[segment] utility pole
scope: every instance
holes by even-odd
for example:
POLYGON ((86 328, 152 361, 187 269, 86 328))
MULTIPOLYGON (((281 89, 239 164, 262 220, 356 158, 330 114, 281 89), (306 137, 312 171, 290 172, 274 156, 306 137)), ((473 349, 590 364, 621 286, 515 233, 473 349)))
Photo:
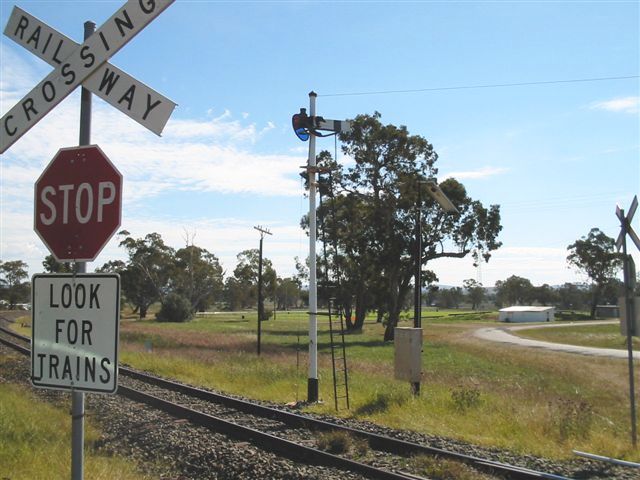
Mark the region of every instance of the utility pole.
MULTIPOLYGON (((446 213, 459 213, 457 209, 446 195, 440 188, 434 178, 425 180, 418 180, 417 185, 416 224, 416 243, 415 266, 415 277, 414 314, 414 328, 422 329, 421 320, 421 297, 422 281, 421 277, 422 265, 422 198, 421 194, 423 185, 427 185, 427 190, 429 194, 439 205, 446 213)), ((420 381, 411 383, 412 393, 417 396, 420 392, 420 381)))
POLYGON ((260 226, 254 226, 254 228, 260 232, 259 251, 258 287, 258 309, 257 344, 257 354, 260 355, 261 351, 261 324, 263 316, 262 280, 262 271, 263 249, 263 240, 265 234, 272 235, 272 233, 267 229, 260 226))

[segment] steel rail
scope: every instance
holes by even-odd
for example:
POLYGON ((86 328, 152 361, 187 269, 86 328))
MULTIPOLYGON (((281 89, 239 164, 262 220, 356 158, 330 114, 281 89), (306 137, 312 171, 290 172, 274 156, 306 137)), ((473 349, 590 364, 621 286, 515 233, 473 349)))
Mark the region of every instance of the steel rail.
MULTIPOLYGON (((280 456, 304 463, 336 468, 342 470, 346 470, 380 480, 415 480, 416 476, 381 469, 309 447, 284 439, 210 415, 129 387, 119 385, 116 393, 130 400, 148 405, 178 418, 185 419, 194 424, 208 428, 239 440, 248 441, 262 449, 273 452, 280 456)), ((24 355, 30 355, 30 349, 0 337, 0 342, 24 355)), ((24 337, 13 335, 17 338, 24 340, 24 337)), ((0 328, 3 332, 7 333, 4 329, 0 328)))
POLYGON ((127 376, 160 387, 169 389, 202 400, 219 403, 242 412, 280 421, 292 427, 299 427, 323 431, 334 431, 338 430, 346 432, 353 436, 367 440, 372 449, 405 456, 412 454, 419 454, 444 457, 464 462, 484 471, 505 474, 510 478, 516 480, 545 479, 563 479, 563 477, 468 455, 397 439, 338 424, 333 423, 289 412, 216 393, 129 369, 125 367, 120 367, 120 372, 127 376))
POLYGON ((379 469, 375 467, 309 447, 263 432, 231 422, 137 390, 120 385, 117 393, 131 400, 150 405, 178 418, 186 419, 195 424, 212 429, 218 432, 237 439, 250 442, 259 447, 295 461, 301 461, 307 464, 313 464, 336 468, 362 474, 372 478, 384 480, 402 480, 415 479, 416 477, 379 469))
MULTIPOLYGON (((312 430, 327 431, 343 431, 353 436, 367 440, 372 449, 405 456, 412 454, 419 454, 442 457, 462 462, 489 473, 502 475, 514 480, 550 479, 557 480, 566 480, 566 477, 481 458, 435 447, 427 446, 361 430, 258 404, 205 390, 120 366, 119 370, 121 374, 159 387, 172 390, 198 399, 216 403, 250 414, 280 421, 292 427, 300 427, 312 430)), ((1 327, 0 330, 28 342, 28 338, 1 327)))

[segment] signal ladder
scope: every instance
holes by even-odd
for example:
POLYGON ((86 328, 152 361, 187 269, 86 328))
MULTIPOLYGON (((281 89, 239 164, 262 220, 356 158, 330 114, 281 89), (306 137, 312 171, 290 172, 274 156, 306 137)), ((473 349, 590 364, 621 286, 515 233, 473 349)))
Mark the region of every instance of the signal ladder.
MULTIPOLYGON (((328 312, 320 314, 328 316, 329 321, 330 347, 332 363, 333 380, 335 407, 338 412, 341 399, 348 411, 349 408, 348 374, 344 333, 344 318, 342 305, 331 293, 341 296, 340 273, 334 256, 334 272, 335 282, 330 282, 329 277, 329 265, 326 246, 325 225, 324 219, 325 212, 320 217, 320 228, 322 232, 322 237, 324 264, 324 284, 328 299, 328 312), (337 318, 334 317, 337 309, 337 318)), ((333 182, 330 170, 328 172, 320 171, 320 173, 329 173, 329 194, 333 199, 333 182)), ((323 195, 321 188, 319 192, 320 208, 322 210, 323 195)), ((333 243, 334 255, 338 252, 337 245, 333 243)), ((333 204, 332 213, 335 220, 335 208, 333 204)))
POLYGON ((336 411, 338 411, 340 401, 343 400, 348 411, 349 408, 348 371, 347 367, 344 332, 343 311, 338 303, 338 314, 336 319, 332 314, 335 310, 335 298, 330 298, 328 306, 328 311, 330 338, 330 346, 332 362, 333 380, 335 405, 336 411))

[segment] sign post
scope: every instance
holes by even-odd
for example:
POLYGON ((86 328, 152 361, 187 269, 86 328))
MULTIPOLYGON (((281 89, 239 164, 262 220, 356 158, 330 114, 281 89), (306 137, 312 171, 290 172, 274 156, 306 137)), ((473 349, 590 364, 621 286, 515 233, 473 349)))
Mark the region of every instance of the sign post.
POLYGON ((637 196, 635 195, 626 217, 623 209, 618 206, 616 208, 616 213, 621 225, 621 230, 616 242, 617 250, 622 250, 624 275, 624 309, 620 309, 626 313, 626 334, 628 357, 629 383, 630 412, 631 422, 631 434, 632 444, 634 448, 637 446, 637 421, 635 395, 634 362, 633 357, 633 344, 632 337, 640 332, 634 332, 635 314, 634 310, 635 306, 633 287, 635 284, 635 271, 633 260, 627 252, 626 236, 629 235, 636 246, 640 251, 640 240, 630 224, 638 206, 637 196))
POLYGON ((97 146, 91 146, 91 91, 159 136, 176 105, 107 62, 118 51, 176 0, 143 1, 128 0, 96 31, 94 22, 85 22, 83 42, 81 46, 15 6, 3 34, 55 67, 48 75, 0 119, 0 154, 4 152, 76 88, 82 84, 79 148, 60 150, 35 184, 34 229, 57 260, 75 261, 75 273, 71 276, 33 276, 32 361, 32 383, 38 387, 71 389, 72 398, 72 480, 83 480, 84 408, 84 391, 114 393, 117 388, 117 356, 120 286, 118 275, 86 275, 86 261, 93 261, 120 225, 122 176, 97 146))

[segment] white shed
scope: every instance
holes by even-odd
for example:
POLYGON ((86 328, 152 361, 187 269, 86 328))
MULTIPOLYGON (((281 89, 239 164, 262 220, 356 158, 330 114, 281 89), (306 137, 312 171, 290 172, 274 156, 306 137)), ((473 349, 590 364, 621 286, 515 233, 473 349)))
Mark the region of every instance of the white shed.
POLYGON ((504 308, 499 310, 499 321, 504 322, 547 322, 554 321, 555 307, 541 306, 511 306, 513 307, 504 308))

